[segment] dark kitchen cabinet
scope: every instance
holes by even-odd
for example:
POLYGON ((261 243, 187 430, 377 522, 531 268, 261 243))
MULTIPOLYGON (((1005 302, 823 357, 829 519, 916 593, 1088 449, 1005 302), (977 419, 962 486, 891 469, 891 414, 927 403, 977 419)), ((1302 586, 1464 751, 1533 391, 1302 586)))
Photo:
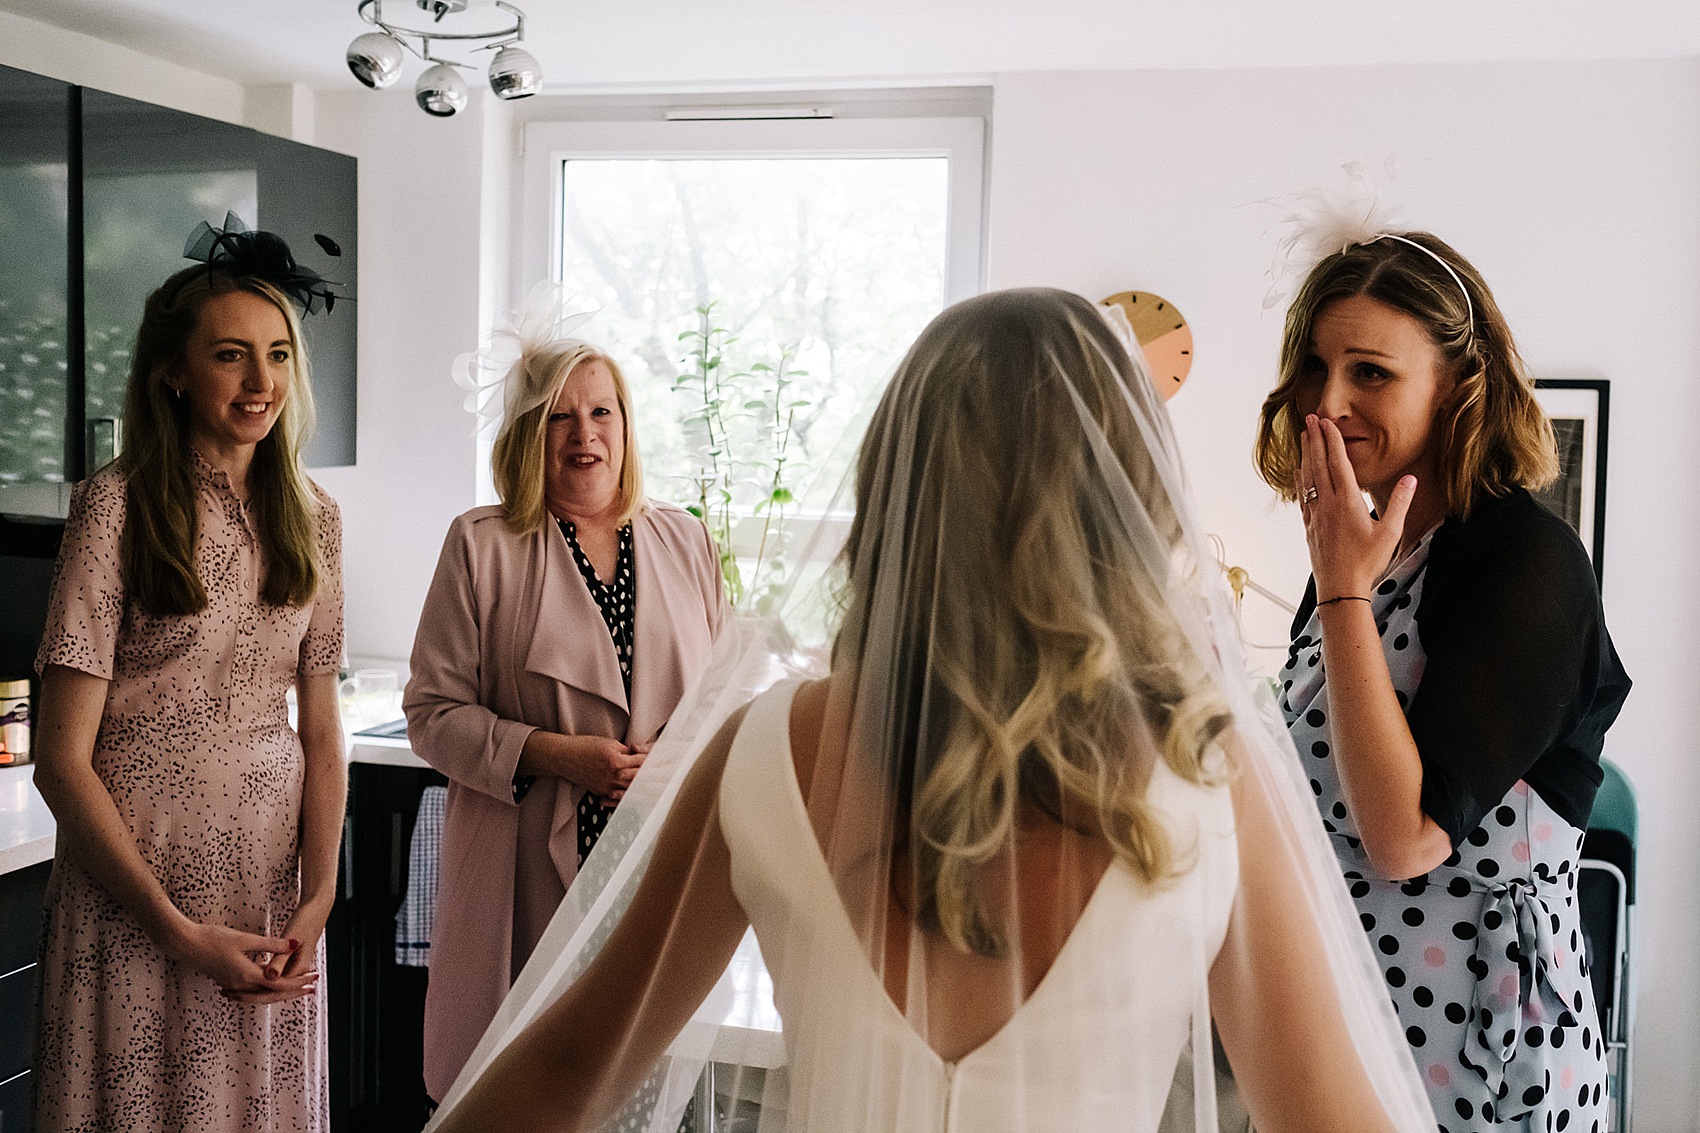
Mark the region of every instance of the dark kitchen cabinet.
POLYGON ((422 1028, 427 969, 395 964, 395 919, 406 891, 410 842, 421 795, 427 786, 447 784, 438 772, 421 768, 354 763, 350 767, 349 800, 342 852, 339 898, 327 928, 327 970, 330 1022, 332 1125, 334 1133, 417 1133, 424 1123, 428 1103, 422 1079, 422 1028))
POLYGON ((0 875, 0 1131, 7 1133, 29 1133, 33 1125, 30 1105, 37 978, 37 959, 43 900, 51 871, 51 861, 45 861, 0 875))
MULTIPOLYGON (((356 159, 203 117, 0 66, 0 515, 64 517, 72 485, 112 458, 122 444, 122 404, 132 346, 146 294, 190 262, 182 256, 185 241, 201 220, 222 226, 227 211, 285 238, 300 262, 353 290, 358 266, 356 159), (313 239, 318 232, 329 236, 343 251, 339 259, 324 255, 313 239)), ((319 423, 304 455, 310 467, 350 465, 355 461, 356 325, 352 303, 304 320, 319 423)))

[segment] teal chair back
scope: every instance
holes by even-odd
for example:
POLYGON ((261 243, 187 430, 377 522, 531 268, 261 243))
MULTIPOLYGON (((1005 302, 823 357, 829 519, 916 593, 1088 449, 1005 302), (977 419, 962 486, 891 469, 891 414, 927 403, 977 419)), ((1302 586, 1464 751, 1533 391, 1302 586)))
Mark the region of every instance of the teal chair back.
POLYGON ((1610 1133, 1630 1133, 1632 1074, 1631 1040, 1635 1000, 1633 961, 1633 935, 1638 839, 1638 807, 1634 789, 1620 767, 1602 757, 1603 780, 1596 797, 1584 838, 1578 888, 1578 901, 1591 962, 1590 971, 1607 1049, 1610 1133))
POLYGON ((1622 769, 1612 761, 1602 757, 1600 763, 1604 777, 1595 799, 1588 824, 1589 829, 1611 830, 1621 834, 1634 846, 1638 841, 1638 806, 1634 789, 1622 769))

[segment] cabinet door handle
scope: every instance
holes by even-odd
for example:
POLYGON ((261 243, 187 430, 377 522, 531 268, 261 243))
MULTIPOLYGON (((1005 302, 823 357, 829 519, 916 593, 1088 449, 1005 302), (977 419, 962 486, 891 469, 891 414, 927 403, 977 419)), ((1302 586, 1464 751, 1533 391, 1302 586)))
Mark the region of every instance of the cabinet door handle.
POLYGON ((117 417, 93 417, 86 420, 86 440, 85 459, 87 466, 86 472, 89 476, 116 457, 121 443, 121 423, 117 417))
POLYGON ((343 875, 343 896, 345 900, 353 900, 355 892, 354 848, 355 844, 353 814, 345 815, 342 841, 343 875))

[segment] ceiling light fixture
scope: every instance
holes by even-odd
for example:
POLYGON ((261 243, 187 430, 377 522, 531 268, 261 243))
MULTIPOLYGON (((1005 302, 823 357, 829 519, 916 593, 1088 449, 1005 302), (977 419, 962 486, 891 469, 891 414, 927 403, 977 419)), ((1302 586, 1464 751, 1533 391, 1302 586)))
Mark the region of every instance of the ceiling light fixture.
POLYGON ((494 51, 488 70, 488 81, 493 92, 505 101, 538 94, 542 83, 541 69, 536 59, 519 45, 524 37, 524 13, 504 0, 493 0, 494 7, 512 16, 511 25, 487 31, 463 32, 437 30, 444 17, 465 12, 470 0, 414 0, 418 7, 431 16, 432 26, 422 29, 406 27, 384 20, 381 0, 358 0, 358 16, 379 30, 358 35, 347 48, 346 61, 355 78, 370 89, 384 89, 394 84, 401 75, 406 51, 430 65, 416 82, 415 100, 423 111, 437 117, 450 117, 464 108, 468 98, 467 84, 456 69, 471 69, 471 65, 431 54, 434 41, 477 42, 473 50, 494 51))

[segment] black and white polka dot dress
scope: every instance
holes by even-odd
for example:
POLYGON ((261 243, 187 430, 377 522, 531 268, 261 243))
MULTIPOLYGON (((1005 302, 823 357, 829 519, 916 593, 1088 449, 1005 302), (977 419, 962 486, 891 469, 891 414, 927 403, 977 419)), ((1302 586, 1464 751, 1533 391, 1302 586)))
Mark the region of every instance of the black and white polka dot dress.
MULTIPOLYGON (((612 638, 629 703, 630 696, 635 616, 635 577, 632 526, 628 523, 619 529, 618 556, 613 580, 604 583, 577 541, 575 524, 560 519, 560 527, 566 538, 576 565, 601 613, 612 638)), ((616 804, 586 790, 577 808, 577 855, 580 868, 600 837, 616 804)))
MULTIPOLYGON (((1342 793, 1333 757, 1328 687, 1320 647, 1320 621, 1314 610, 1294 641, 1280 677, 1288 726, 1431 1099, 1442 1133, 1495 1130, 1605 1133, 1605 1054, 1582 945, 1575 884, 1583 830, 1563 818, 1525 782, 1519 779, 1440 867, 1404 883, 1379 880, 1368 863, 1342 793)), ((1408 711, 1428 665, 1415 620, 1422 598, 1432 532, 1378 587, 1371 602, 1398 701, 1408 711)))

